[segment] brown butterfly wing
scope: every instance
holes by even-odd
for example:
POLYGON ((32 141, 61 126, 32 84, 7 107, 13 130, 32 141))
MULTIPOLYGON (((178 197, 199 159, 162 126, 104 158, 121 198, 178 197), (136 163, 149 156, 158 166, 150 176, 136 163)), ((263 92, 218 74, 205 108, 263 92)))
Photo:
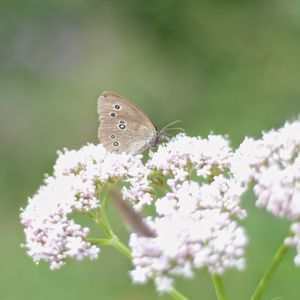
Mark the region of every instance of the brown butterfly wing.
POLYGON ((150 147, 149 143, 156 133, 156 128, 152 122, 141 109, 126 99, 118 95, 111 92, 105 92, 98 98, 98 111, 100 124, 98 132, 98 137, 100 141, 109 152, 135 154, 139 153, 150 147))

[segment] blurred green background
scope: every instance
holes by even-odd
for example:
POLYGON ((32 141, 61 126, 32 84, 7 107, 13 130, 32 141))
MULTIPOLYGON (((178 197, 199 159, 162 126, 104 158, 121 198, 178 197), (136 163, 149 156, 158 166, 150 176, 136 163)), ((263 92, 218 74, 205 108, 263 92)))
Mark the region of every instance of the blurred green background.
MULTIPOLYGON (((26 205, 27 197, 33 194, 42 182, 44 173, 51 173, 58 149, 79 147, 88 142, 97 143, 97 130, 96 99, 103 90, 112 90, 134 101, 146 111, 159 127, 178 119, 182 120, 187 134, 205 136, 211 131, 221 134, 229 134, 234 146, 238 145, 246 135, 259 136, 261 131, 280 126, 287 120, 296 117, 300 112, 300 2, 291 0, 257 1, 230 0, 226 1, 132 0, 93 1, 75 0, 8 0, 0 0, 0 186, 1 193, 0 222, 1 241, 0 254, 0 300, 29 299, 103 299, 107 300, 130 299, 171 299, 167 296, 158 297, 151 284, 144 286, 133 286, 127 273, 131 266, 129 261, 113 249, 104 248, 98 261, 71 261, 61 270, 53 272, 43 263, 36 267, 20 246, 24 239, 19 220, 19 208, 26 205)), ((264 211, 255 209, 253 196, 250 192, 243 202, 250 214, 245 223, 250 241, 247 251, 248 268, 243 272, 231 271, 224 275, 224 284, 230 299, 249 299, 259 279, 288 230, 288 223, 271 217, 264 211)), ((275 276, 263 299, 278 299, 293 300, 300 299, 300 269, 295 269, 292 260, 296 250, 291 249, 275 276)), ((178 288, 192 299, 215 299, 212 284, 206 272, 200 270, 192 281, 178 281, 178 288)), ((120 224, 116 223, 117 230, 126 238, 126 233, 120 224)))

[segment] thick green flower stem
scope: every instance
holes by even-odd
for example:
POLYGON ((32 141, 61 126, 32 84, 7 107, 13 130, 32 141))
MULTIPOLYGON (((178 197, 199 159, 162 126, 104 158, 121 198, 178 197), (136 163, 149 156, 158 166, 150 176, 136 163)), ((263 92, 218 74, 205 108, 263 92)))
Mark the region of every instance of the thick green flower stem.
POLYGON ((285 244, 282 244, 277 251, 270 265, 260 281, 252 297, 251 296, 251 300, 259 300, 269 284, 273 275, 284 257, 287 252, 288 248, 285 244))
MULTIPOLYGON (((96 218, 96 222, 100 225, 101 228, 108 238, 104 239, 87 239, 93 244, 106 245, 110 245, 117 249, 118 250, 123 254, 130 259, 132 259, 131 251, 130 250, 127 246, 122 243, 114 233, 110 223, 106 215, 105 208, 106 207, 101 207, 99 213, 98 218, 96 218)), ((169 294, 173 299, 178 300, 190 300, 187 298, 178 291, 176 289, 172 289, 169 293, 169 294)), ((103 199, 104 202, 108 201, 107 200, 107 193, 103 199)))
POLYGON ((218 300, 226 300, 225 292, 224 289, 222 281, 220 276, 215 274, 211 274, 211 278, 213 282, 215 289, 217 297, 218 300))
MULTIPOLYGON (((126 256, 130 259, 132 258, 131 252, 130 251, 128 247, 123 244, 123 243, 119 241, 117 237, 115 237, 115 238, 111 240, 111 245, 117 249, 126 256)), ((176 289, 172 289, 168 294, 176 300, 188 300, 188 298, 187 298, 178 291, 176 289)))
MULTIPOLYGON (((113 238, 106 239, 102 239, 90 238, 86 240, 94 245, 104 245, 108 246, 109 245, 114 247, 127 257, 132 260, 132 256, 129 248, 121 242, 119 240, 116 236, 111 237, 113 238)), ((176 289, 172 289, 169 293, 169 294, 173 299, 178 300, 190 300, 187 298, 183 295, 177 290, 176 289)))
POLYGON ((176 289, 172 289, 169 293, 170 297, 171 296, 176 300, 188 300, 188 298, 187 298, 178 291, 176 289))
POLYGON ((130 259, 132 259, 132 255, 131 254, 130 249, 121 242, 119 240, 117 237, 114 237, 111 241, 111 245, 121 252, 123 254, 130 259))

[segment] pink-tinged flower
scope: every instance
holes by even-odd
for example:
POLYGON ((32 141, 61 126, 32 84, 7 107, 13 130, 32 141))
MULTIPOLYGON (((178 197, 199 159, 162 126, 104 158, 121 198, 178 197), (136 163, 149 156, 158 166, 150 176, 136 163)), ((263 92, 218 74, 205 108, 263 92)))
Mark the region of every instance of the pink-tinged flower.
POLYGON ((278 130, 272 130, 263 134, 262 138, 258 140, 254 140, 248 138, 244 141, 236 152, 235 158, 235 162, 240 162, 240 169, 236 164, 234 170, 236 177, 243 177, 245 179, 254 181, 254 191, 257 197, 257 206, 262 206, 275 215, 281 217, 286 217, 292 220, 297 220, 300 216, 300 203, 299 199, 300 183, 300 120, 293 123, 286 123, 283 127, 278 130), (249 176, 242 176, 243 172, 249 176))
POLYGON ((139 156, 133 157, 125 154, 117 155, 106 152, 102 145, 96 145, 89 144, 76 151, 66 149, 62 152, 58 152, 58 158, 54 167, 54 176, 46 178, 44 183, 33 197, 28 199, 28 203, 21 213, 21 222, 24 228, 25 236, 26 240, 23 246, 27 249, 28 254, 38 263, 41 259, 50 263, 51 269, 57 269, 63 265, 68 257, 70 257, 80 260, 86 257, 94 259, 98 256, 99 248, 90 244, 86 239, 89 233, 89 229, 78 224, 71 218, 71 213, 75 211, 83 213, 91 212, 100 206, 98 195, 102 186, 109 180, 115 180, 122 179, 133 183, 138 180, 137 190, 147 188, 147 170, 142 163, 139 156))
POLYGON ((223 172, 229 167, 232 153, 227 139, 218 135, 209 135, 207 139, 205 139, 194 137, 189 137, 183 134, 179 134, 167 144, 159 146, 156 152, 152 153, 147 165, 152 170, 157 170, 161 171, 163 175, 172 175, 177 180, 183 181, 189 177, 191 167, 194 169, 197 175, 206 178, 214 174, 214 171, 223 172))
POLYGON ((254 181, 254 191, 257 198, 256 203, 257 207, 264 207, 275 216, 288 219, 294 223, 290 230, 294 233, 294 237, 290 237, 286 240, 289 245, 295 245, 298 252, 294 262, 299 262, 300 252, 300 236, 297 228, 300 216, 300 120, 290 123, 286 123, 282 128, 263 133, 262 138, 257 140, 246 138, 237 151, 233 160, 233 171, 236 177, 241 178, 246 182, 249 181, 254 181))
MULTIPOLYGON (((238 224, 238 220, 245 217, 246 213, 240 206, 241 197, 246 189, 244 182, 236 179, 230 170, 233 153, 226 139, 220 136, 210 135, 208 139, 192 138, 180 134, 168 143, 160 146, 156 152, 151 154, 150 159, 146 165, 152 173, 153 178, 149 179, 155 187, 157 175, 164 185, 159 187, 161 196, 154 200, 156 212, 155 217, 144 220, 156 235, 152 237, 140 236, 134 233, 130 237, 130 246, 132 250, 134 269, 130 272, 134 283, 143 283, 149 280, 154 279, 158 291, 163 292, 172 290, 174 278, 179 276, 186 277, 192 277, 196 268, 206 267, 213 273, 221 274, 229 268, 241 269, 245 266, 244 250, 247 243, 247 239, 244 229, 238 224)), ((134 191, 134 187, 130 187, 127 192, 134 191)))
POLYGON ((157 233, 155 238, 149 238, 132 234, 130 240, 130 246, 132 250, 134 269, 131 273, 132 278, 135 283, 142 283, 155 278, 168 278, 169 285, 162 284, 159 280, 155 280, 158 291, 168 291, 172 288, 173 278, 177 276, 181 276, 187 278, 193 276, 194 269, 198 268, 207 267, 213 273, 222 274, 229 268, 234 268, 241 269, 245 266, 244 253, 244 249, 247 243, 247 238, 243 229, 234 221, 230 219, 228 213, 223 213, 218 209, 208 209, 206 210, 197 210, 189 216, 187 214, 178 212, 171 215, 155 218, 150 226, 153 231, 157 233))
POLYGON ((46 185, 42 186, 34 197, 29 199, 27 207, 21 213, 21 222, 24 228, 26 240, 24 246, 27 250, 27 252, 37 264, 40 260, 44 260, 50 263, 50 268, 55 269, 60 268, 65 262, 68 257, 74 257, 78 259, 85 257, 96 258, 99 252, 98 248, 85 241, 89 232, 88 228, 83 228, 72 220, 68 219, 69 214, 73 211, 78 203, 76 197, 77 192, 74 188, 78 179, 72 175, 58 178, 49 177, 46 181, 46 185), (77 240, 77 245, 73 242, 77 240))
POLYGON ((278 130, 274 130, 264 133, 260 140, 251 140, 251 151, 246 147, 249 143, 250 139, 246 139, 237 151, 237 157, 241 162, 245 161, 250 174, 249 179, 254 181, 254 191, 257 197, 257 206, 262 206, 275 215, 281 217, 286 217, 292 220, 297 220, 300 216, 300 203, 299 199, 300 183, 300 120, 293 123, 286 123, 283 127, 278 130))
POLYGON ((291 234, 293 234, 285 239, 285 244, 289 246, 295 246, 297 253, 297 254, 294 259, 294 262, 296 266, 300 267, 300 222, 296 222, 291 225, 291 234))

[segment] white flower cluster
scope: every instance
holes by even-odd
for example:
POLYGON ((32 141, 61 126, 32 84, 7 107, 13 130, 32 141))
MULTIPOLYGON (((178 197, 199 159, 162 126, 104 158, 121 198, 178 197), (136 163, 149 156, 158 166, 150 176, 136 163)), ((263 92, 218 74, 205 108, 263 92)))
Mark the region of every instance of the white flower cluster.
POLYGON ((49 261, 51 269, 58 269, 64 264, 67 257, 73 257, 81 260, 84 256, 88 256, 92 259, 97 257, 99 249, 84 240, 89 232, 89 228, 83 228, 72 220, 68 219, 68 215, 72 212, 76 204, 76 192, 73 187, 76 183, 73 177, 64 176, 58 178, 48 177, 46 182, 33 197, 29 199, 27 207, 21 212, 21 222, 24 227, 24 231, 26 236, 26 242, 24 246, 37 264, 41 260, 49 261))
POLYGON ((28 199, 28 205, 21 211, 21 222, 24 227, 26 239, 24 246, 27 250, 29 255, 33 257, 34 261, 37 263, 41 260, 49 261, 51 269, 56 269, 64 265, 66 258, 71 257, 80 260, 86 257, 93 259, 97 257, 100 249, 86 241, 89 232, 89 228, 84 228, 74 222, 71 218, 71 213, 75 211, 83 212, 89 212, 98 208, 100 204, 98 198, 99 190, 104 183, 111 179, 126 177, 129 182, 136 179, 131 176, 142 178, 145 172, 145 168, 138 157, 134 157, 127 155, 119 155, 107 153, 102 145, 94 145, 90 144, 77 151, 73 150, 58 153, 58 158, 54 167, 54 173, 52 177, 47 177, 44 184, 33 197, 28 199))
POLYGON ((285 124, 282 128, 263 133, 262 139, 255 140, 247 137, 236 152, 235 163, 233 168, 236 176, 242 178, 246 181, 254 181, 254 191, 257 198, 256 205, 259 207, 266 207, 266 209, 277 217, 286 218, 293 222, 291 232, 295 235, 286 239, 287 245, 295 245, 298 253, 294 261, 300 266, 300 231, 299 227, 300 213, 300 121, 293 121, 295 122, 285 124))
POLYGON ((289 246, 295 246, 296 248, 297 254, 294 258, 294 262, 296 266, 300 267, 300 222, 298 221, 299 222, 294 222, 291 226, 290 231, 291 229, 291 236, 287 237, 285 240, 285 244, 289 246))
POLYGON ((230 159, 232 152, 227 139, 224 138, 218 135, 209 135, 207 139, 203 139, 194 137, 189 137, 183 134, 179 134, 176 138, 172 139, 166 146, 160 146, 156 152, 151 154, 153 155, 147 165, 151 170, 161 170, 164 176, 171 175, 175 178, 173 179, 183 181, 189 177, 189 166, 192 165, 198 176, 202 176, 206 178, 212 173, 214 167, 218 167, 219 172, 224 172, 230 165, 230 159))
POLYGON ((28 204, 21 214, 21 221, 24 228, 26 239, 24 246, 37 264, 41 260, 47 260, 53 270, 61 267, 69 257, 80 260, 86 257, 93 259, 98 256, 99 248, 88 242, 89 229, 75 223, 71 216, 74 211, 85 213, 94 211, 100 207, 99 195, 105 183, 123 180, 122 194, 124 199, 129 201, 135 210, 139 211, 148 204, 154 206, 154 215, 143 219, 154 235, 145 237, 132 232, 130 239, 134 268, 130 273, 134 282, 141 283, 154 280, 159 291, 163 292, 171 290, 175 276, 192 277, 196 268, 207 267, 211 273, 221 274, 229 268, 241 269, 245 266, 244 253, 248 237, 238 221, 246 217, 246 213, 240 206, 241 198, 250 181, 254 181, 254 191, 257 197, 257 206, 263 206, 274 215, 287 218, 292 221, 291 231, 292 235, 286 239, 286 244, 296 246, 298 254, 295 258, 295 263, 300 266, 300 120, 292 123, 287 123, 283 128, 265 133, 259 141, 247 137, 237 150, 233 152, 226 138, 218 135, 209 135, 207 139, 193 138, 180 134, 164 145, 159 146, 156 152, 151 153, 147 163, 143 164, 140 156, 107 153, 102 145, 87 145, 78 150, 59 152, 53 176, 46 178, 44 183, 33 197, 29 199, 28 204))
POLYGON ((146 219, 152 231, 156 233, 155 237, 145 237, 132 234, 130 240, 130 245, 132 250, 134 269, 130 272, 134 282, 143 283, 150 279, 155 279, 157 290, 162 292, 169 291, 173 286, 173 277, 179 275, 185 277, 191 277, 195 268, 207 267, 213 273, 222 274, 226 269, 234 267, 240 269, 244 268, 244 249, 247 243, 247 238, 243 228, 238 225, 237 220, 245 217, 246 213, 240 207, 241 196, 246 188, 234 178, 230 172, 230 168, 232 153, 227 140, 220 136, 210 135, 208 139, 192 138, 183 135, 179 135, 166 145, 161 145, 148 161, 147 166, 154 174, 161 173, 168 178, 165 185, 168 191, 155 201, 156 217, 146 219))

